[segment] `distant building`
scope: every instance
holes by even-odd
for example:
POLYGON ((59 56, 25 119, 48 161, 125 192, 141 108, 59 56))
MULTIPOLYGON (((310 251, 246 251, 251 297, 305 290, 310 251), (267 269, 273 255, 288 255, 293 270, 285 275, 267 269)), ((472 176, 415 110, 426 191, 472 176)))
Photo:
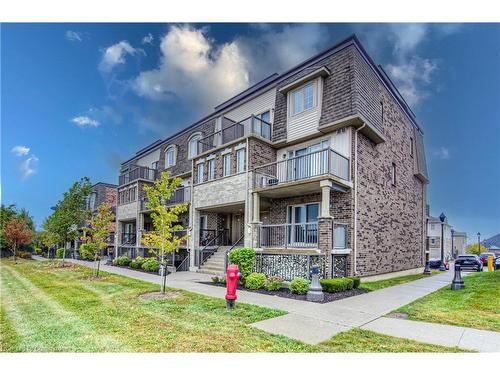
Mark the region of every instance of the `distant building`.
POLYGON ((441 238, 443 233, 444 243, 444 258, 447 259, 452 258, 452 236, 451 232, 452 226, 448 222, 446 217, 443 224, 438 217, 428 216, 427 227, 427 244, 429 259, 437 259, 441 258, 441 254, 442 242, 441 238))
POLYGON ((467 246, 467 236, 466 232, 453 231, 452 233, 453 237, 453 256, 456 257, 465 254, 465 250, 467 246))
POLYGON ((481 244, 489 250, 487 251, 494 253, 498 255, 500 255, 500 233, 496 235, 491 237, 483 241, 482 242, 481 244))

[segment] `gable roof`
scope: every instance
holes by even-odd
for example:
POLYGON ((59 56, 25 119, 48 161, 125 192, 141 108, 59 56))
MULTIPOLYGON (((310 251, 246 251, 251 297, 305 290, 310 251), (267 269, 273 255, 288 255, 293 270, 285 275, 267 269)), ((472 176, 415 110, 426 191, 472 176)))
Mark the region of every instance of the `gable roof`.
POLYGON ((498 234, 493 236, 487 239, 482 241, 482 243, 485 247, 490 248, 492 247, 490 246, 495 246, 500 248, 500 233, 498 234))

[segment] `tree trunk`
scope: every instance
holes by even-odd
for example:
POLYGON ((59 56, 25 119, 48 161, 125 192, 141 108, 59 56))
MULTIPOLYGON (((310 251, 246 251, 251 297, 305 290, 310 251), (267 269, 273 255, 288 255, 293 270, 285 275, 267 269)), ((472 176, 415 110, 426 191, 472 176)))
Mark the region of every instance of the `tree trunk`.
POLYGON ((17 250, 17 244, 14 244, 13 249, 14 262, 16 262, 17 250))
POLYGON ((66 240, 65 243, 63 245, 63 255, 61 265, 63 268, 65 264, 65 260, 66 246, 66 240))
POLYGON ((163 273, 162 277, 163 277, 161 289, 161 293, 164 294, 166 291, 166 283, 167 271, 166 262, 164 262, 163 265, 163 273))

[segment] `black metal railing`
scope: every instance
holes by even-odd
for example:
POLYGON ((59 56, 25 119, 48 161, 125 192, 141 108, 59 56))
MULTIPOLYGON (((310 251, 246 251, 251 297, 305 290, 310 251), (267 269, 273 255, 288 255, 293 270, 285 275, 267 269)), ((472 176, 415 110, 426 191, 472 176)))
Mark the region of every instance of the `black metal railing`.
POLYGON ((123 185, 136 180, 140 179, 144 179, 150 181, 154 181, 157 174, 157 170, 146 167, 140 166, 136 166, 124 173, 119 176, 119 185, 123 185))
POLYGON ((254 272, 258 272, 263 273, 268 276, 278 276, 286 281, 290 281, 297 277, 302 277, 307 279, 311 279, 311 269, 313 265, 318 265, 320 269, 320 277, 323 278, 326 276, 326 269, 325 254, 308 254, 286 253, 256 253, 256 263, 254 267, 254 272))
MULTIPOLYGON (((170 198, 167 202, 166 206, 179 204, 187 202, 190 200, 190 188, 188 185, 187 187, 183 187, 176 189, 170 198)), ((148 203, 148 199, 144 197, 144 198, 141 199, 140 203, 140 207, 141 211, 146 211, 151 210, 145 205, 148 203)))
POLYGON ((257 135, 270 141, 272 137, 272 125, 268 122, 252 115, 244 120, 237 122, 225 117, 222 118, 222 129, 211 134, 203 138, 198 141, 198 153, 204 153, 214 148, 231 142, 237 139, 242 138, 248 135, 257 135))
POLYGON ((115 234, 113 233, 108 236, 108 241, 107 239, 108 244, 114 244, 115 240, 115 234))
POLYGON ((234 248, 240 244, 243 239, 244 239, 245 235, 243 234, 229 249, 225 250, 224 257, 224 270, 226 270, 228 266, 229 262, 229 254, 234 248))
POLYGON ((200 233, 199 242, 200 246, 206 246, 210 242, 215 239, 217 240, 213 244, 213 246, 228 246, 230 241, 229 236, 229 229, 216 230, 214 229, 200 229, 200 233))
POLYGON ((331 149, 326 149, 319 151, 313 152, 279 161, 255 168, 253 171, 253 188, 263 188, 270 187, 290 182, 299 181, 323 175, 332 175, 344 180, 349 181, 350 177, 349 168, 350 170, 350 163, 349 159, 342 155, 331 149))
POLYGON ((136 245, 136 233, 121 233, 121 245, 136 245))
POLYGON ((282 224, 261 225, 258 229, 258 247, 263 248, 275 247, 294 248, 318 248, 318 242, 319 238, 318 231, 318 222, 310 222, 312 223, 282 224))
MULTIPOLYGON (((204 264, 205 261, 217 251, 219 246, 224 246, 219 243, 224 243, 224 239, 227 235, 224 229, 220 231, 215 231, 216 235, 206 242, 205 246, 201 250, 197 250, 195 258, 196 258, 196 266, 200 266, 204 264)), ((201 245, 201 240, 200 243, 201 245)))

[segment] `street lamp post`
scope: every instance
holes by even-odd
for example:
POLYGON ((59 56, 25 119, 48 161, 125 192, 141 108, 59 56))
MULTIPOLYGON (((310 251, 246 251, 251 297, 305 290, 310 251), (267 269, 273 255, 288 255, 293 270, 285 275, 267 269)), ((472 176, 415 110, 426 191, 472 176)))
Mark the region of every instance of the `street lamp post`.
POLYGON ((480 232, 477 233, 478 243, 478 256, 482 255, 481 254, 480 241, 480 234, 481 236, 480 232))
POLYGON ((454 242, 454 234, 455 230, 453 229, 451 229, 451 241, 452 255, 455 260, 457 256, 457 254, 455 253, 454 242))
POLYGON ((440 217, 439 215, 439 218, 441 222, 441 263, 439 269, 441 271, 446 271, 446 269, 444 265, 444 223, 446 219, 446 217, 444 213, 441 213, 440 217))

